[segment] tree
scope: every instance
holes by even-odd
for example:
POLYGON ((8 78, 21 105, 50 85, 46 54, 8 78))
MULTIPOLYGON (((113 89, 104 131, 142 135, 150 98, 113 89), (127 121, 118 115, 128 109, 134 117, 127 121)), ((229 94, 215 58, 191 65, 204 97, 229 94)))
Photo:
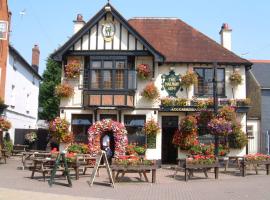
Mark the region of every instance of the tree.
POLYGON ((61 81, 61 65, 60 63, 55 61, 50 58, 48 58, 46 66, 46 70, 44 72, 42 76, 43 80, 40 86, 39 101, 39 108, 42 108, 39 113, 39 119, 47 120, 49 121, 53 119, 57 116, 59 115, 59 109, 60 101, 59 97, 55 96, 55 88, 61 81))

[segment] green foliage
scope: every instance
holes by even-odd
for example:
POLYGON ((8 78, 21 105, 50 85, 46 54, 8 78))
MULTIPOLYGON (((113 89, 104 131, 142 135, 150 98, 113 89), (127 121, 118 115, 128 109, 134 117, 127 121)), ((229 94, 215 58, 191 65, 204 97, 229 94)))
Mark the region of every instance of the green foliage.
POLYGON ((247 144, 248 143, 248 139, 246 135, 241 129, 241 125, 239 124, 233 124, 232 132, 233 133, 228 136, 229 147, 235 149, 240 149, 244 148, 247 144))
POLYGON ((4 138, 4 150, 5 148, 10 155, 11 153, 11 152, 13 149, 13 145, 12 140, 5 140, 4 138))
POLYGON ((155 149, 156 147, 156 134, 148 134, 147 137, 147 148, 151 149, 155 149))
POLYGON ((85 144, 72 144, 72 145, 68 147, 68 152, 73 153, 85 154, 89 152, 88 146, 85 144))
POLYGON ((55 96, 55 88, 61 81, 61 64, 49 58, 47 61, 47 67, 43 74, 43 80, 40 86, 39 103, 39 107, 44 109, 42 110, 44 111, 39 112, 39 118, 42 119, 50 121, 51 120, 58 116, 59 112, 59 108, 60 100, 59 98, 55 96))

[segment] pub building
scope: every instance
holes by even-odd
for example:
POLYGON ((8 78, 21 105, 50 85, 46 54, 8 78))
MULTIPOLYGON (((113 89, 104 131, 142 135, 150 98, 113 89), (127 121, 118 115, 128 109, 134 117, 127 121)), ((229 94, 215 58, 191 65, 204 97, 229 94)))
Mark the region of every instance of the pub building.
MULTIPOLYGON (((178 152, 172 143, 173 134, 178 127, 179 121, 185 116, 191 114, 198 110, 190 104, 191 98, 206 99, 211 98, 213 94, 213 63, 218 64, 217 75, 217 82, 219 99, 246 99, 246 72, 250 69, 251 63, 230 51, 231 29, 225 23, 220 31, 221 39, 221 45, 177 18, 133 18, 127 21, 109 2, 93 17, 87 22, 83 21, 83 16, 79 14, 74 22, 74 35, 50 56, 54 59, 62 63, 62 81, 74 87, 74 96, 67 98, 62 98, 60 106, 60 116, 67 119, 71 124, 71 129, 76 136, 76 140, 81 141, 87 140, 87 130, 93 122, 104 119, 112 119, 124 123, 127 129, 129 141, 145 144, 145 135, 142 130, 144 123, 152 118, 158 122, 161 128, 156 137, 156 148, 147 149, 146 155, 148 159, 156 159, 165 164, 175 162, 178 152), (189 100, 187 106, 164 108, 159 100, 164 97, 185 98, 189 100), (185 75, 188 71, 195 71, 198 76, 198 82, 186 90, 180 86, 181 76, 185 75), (151 101, 142 96, 142 92, 147 84, 152 81, 159 90, 159 97, 151 101), (80 66, 80 74, 78 78, 68 80, 65 76, 65 67, 71 64, 80 66), (233 90, 228 80, 230 75, 233 71, 237 71, 241 74, 243 82, 233 90), (138 66, 143 64, 150 68, 151 73, 149 78, 145 80, 139 79, 136 70, 138 66)), ((237 116, 243 127, 246 131, 246 111, 239 109, 237 116)))

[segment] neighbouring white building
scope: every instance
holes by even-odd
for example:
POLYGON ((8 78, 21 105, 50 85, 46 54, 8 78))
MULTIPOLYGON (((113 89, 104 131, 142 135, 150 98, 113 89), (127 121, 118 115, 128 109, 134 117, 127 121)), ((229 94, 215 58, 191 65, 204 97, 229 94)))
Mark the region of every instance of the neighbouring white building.
POLYGON ((12 123, 12 127, 9 131, 12 140, 14 141, 15 131, 21 129, 35 129, 37 121, 38 115, 38 108, 39 88, 40 82, 42 78, 38 73, 39 59, 39 48, 36 44, 32 50, 32 65, 27 62, 23 57, 13 46, 9 45, 9 50, 7 66, 6 74, 5 93, 5 103, 8 107, 5 112, 6 118, 12 123))
MULTIPOLYGON (((175 131, 178 127, 178 122, 185 116, 199 110, 192 103, 192 97, 207 100, 213 96, 213 65, 217 64, 218 93, 220 101, 234 99, 246 99, 246 73, 253 64, 231 52, 231 31, 225 23, 220 32, 222 45, 221 45, 185 23, 179 19, 173 18, 134 18, 127 20, 108 3, 91 19, 86 24, 80 14, 74 22, 74 35, 52 55, 53 59, 62 62, 63 75, 61 80, 72 86, 75 92, 71 98, 62 98, 60 109, 61 117, 67 118, 71 122, 73 134, 83 134, 87 137, 87 129, 92 122, 106 118, 110 118, 124 123, 128 130, 128 139, 140 141, 143 136, 142 125, 149 119, 154 118, 161 125, 161 130, 156 137, 156 147, 147 150, 147 158, 161 160, 162 163, 168 163, 175 162, 177 155, 177 150, 172 144, 172 138, 175 131), (187 105, 180 107, 166 108, 161 105, 160 99, 149 101, 141 95, 142 91, 151 80, 160 92, 160 98, 171 96, 187 99, 187 105), (188 70, 196 72, 199 77, 198 83, 187 90, 181 91, 177 77, 185 75, 188 70), (79 78, 71 80, 65 78, 65 66, 76 63, 80 65, 81 69, 79 78), (136 75, 136 68, 141 64, 149 65, 151 72, 151 78, 147 80, 140 80, 136 75), (242 78, 242 83, 234 89, 229 81, 229 77, 234 71, 238 71, 242 78), (170 88, 165 87, 165 81, 174 86, 175 95, 169 94, 170 88), (170 76, 174 78, 169 80, 170 76)), ((244 131, 246 131, 246 110, 238 106, 236 110, 238 119, 241 123, 244 131)))

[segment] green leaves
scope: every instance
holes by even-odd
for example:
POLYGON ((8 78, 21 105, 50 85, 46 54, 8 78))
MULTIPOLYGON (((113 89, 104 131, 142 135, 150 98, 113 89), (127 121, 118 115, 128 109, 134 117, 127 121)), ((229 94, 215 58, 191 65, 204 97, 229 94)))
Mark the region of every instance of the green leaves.
POLYGON ((43 80, 40 86, 39 103, 39 107, 43 109, 39 113, 39 119, 42 119, 50 121, 51 120, 58 116, 59 112, 60 99, 59 98, 55 96, 55 89, 56 85, 60 84, 61 80, 61 64, 49 58, 48 57, 47 63, 47 67, 43 74, 43 80))

